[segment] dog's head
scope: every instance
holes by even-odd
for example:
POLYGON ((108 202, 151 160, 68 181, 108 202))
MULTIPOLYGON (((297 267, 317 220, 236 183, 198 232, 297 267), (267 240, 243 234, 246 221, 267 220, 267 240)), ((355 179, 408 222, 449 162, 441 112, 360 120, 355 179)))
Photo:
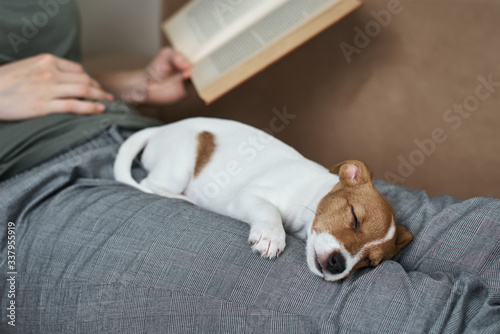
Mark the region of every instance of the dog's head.
POLYGON ((376 190, 372 182, 373 174, 364 163, 354 160, 348 160, 333 167, 330 172, 339 175, 339 181, 335 186, 319 203, 307 242, 307 261, 311 271, 329 281, 336 281, 344 278, 352 271, 368 266, 375 267, 384 259, 390 259, 410 242, 413 237, 405 227, 396 225, 396 219, 393 209, 385 197, 376 190))

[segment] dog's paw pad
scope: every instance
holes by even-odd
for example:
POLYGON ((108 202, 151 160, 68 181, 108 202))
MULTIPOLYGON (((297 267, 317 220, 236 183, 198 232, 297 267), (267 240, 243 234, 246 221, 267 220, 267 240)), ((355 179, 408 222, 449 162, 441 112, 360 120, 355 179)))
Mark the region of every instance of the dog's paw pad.
POLYGON ((257 231, 252 231, 249 237, 249 241, 252 246, 253 250, 259 253, 264 257, 268 257, 270 259, 277 257, 282 253, 286 245, 286 235, 284 232, 280 233, 265 234, 261 232, 257 231))

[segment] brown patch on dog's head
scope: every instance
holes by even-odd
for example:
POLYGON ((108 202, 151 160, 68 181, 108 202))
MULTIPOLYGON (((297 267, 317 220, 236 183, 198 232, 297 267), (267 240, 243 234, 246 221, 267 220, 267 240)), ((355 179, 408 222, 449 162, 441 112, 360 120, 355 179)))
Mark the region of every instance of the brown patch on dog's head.
POLYGON ((328 280, 335 280, 344 278, 353 270, 369 266, 377 266, 382 260, 391 258, 412 240, 412 236, 404 226, 396 226, 396 219, 393 209, 385 197, 376 190, 372 183, 373 173, 364 163, 354 160, 348 160, 333 167, 330 172, 339 175, 339 181, 334 187, 319 203, 311 230, 315 236, 324 235, 319 240, 326 240, 331 237, 331 241, 317 241, 318 245, 311 245, 316 255, 314 260, 316 267, 324 276, 328 280))
POLYGON ((210 160, 215 150, 215 137, 212 133, 207 131, 202 131, 204 132, 199 133, 197 137, 198 142, 197 145, 197 151, 195 164, 194 171, 194 177, 197 177, 206 165, 210 160))

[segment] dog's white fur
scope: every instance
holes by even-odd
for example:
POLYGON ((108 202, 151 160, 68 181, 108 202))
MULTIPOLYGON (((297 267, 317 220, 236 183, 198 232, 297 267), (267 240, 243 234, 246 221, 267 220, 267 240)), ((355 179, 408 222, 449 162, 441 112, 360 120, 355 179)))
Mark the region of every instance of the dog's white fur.
MULTIPOLYGON (((365 250, 352 255, 334 235, 312 231, 312 225, 319 202, 339 181, 339 177, 318 164, 306 159, 295 150, 265 132, 235 121, 207 118, 193 118, 158 127, 145 129, 134 134, 121 146, 114 167, 115 179, 145 191, 169 197, 183 198, 212 211, 246 222, 251 226, 249 238, 253 249, 264 256, 271 258, 278 256, 286 246, 286 231, 307 241, 307 260, 311 271, 327 280, 338 280, 348 275, 364 254, 365 250), (208 162, 198 175, 194 176, 199 134, 204 131, 214 134, 215 148, 208 162), (335 275, 318 268, 318 254, 327 254, 339 250, 346 259, 346 271, 335 275), (131 176, 132 161, 144 147, 141 162, 149 174, 139 185, 131 176)), ((384 237, 370 242, 382 243, 395 236, 395 220, 384 237)))

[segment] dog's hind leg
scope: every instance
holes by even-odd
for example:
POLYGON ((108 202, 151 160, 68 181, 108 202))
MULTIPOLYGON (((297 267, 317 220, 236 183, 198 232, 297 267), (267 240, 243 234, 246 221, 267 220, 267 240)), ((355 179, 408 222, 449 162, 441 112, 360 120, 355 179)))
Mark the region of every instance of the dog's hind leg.
POLYGON ((157 186, 153 183, 149 182, 148 178, 144 178, 140 183, 140 186, 148 190, 152 193, 162 196, 170 198, 175 198, 185 200, 194 204, 194 202, 185 196, 180 194, 181 193, 174 193, 168 190, 163 187, 159 187, 157 186))
POLYGON ((249 241, 252 245, 252 249, 257 252, 266 257, 271 258, 277 257, 284 249, 286 245, 286 234, 283 225, 281 215, 277 207, 268 201, 258 196, 252 195, 241 196, 236 199, 230 205, 231 215, 248 223, 250 227, 249 241))
MULTIPOLYGON (((149 173, 140 183, 141 187, 148 189, 153 193, 166 197, 183 199, 192 202, 186 196, 182 195, 192 177, 193 163, 189 157, 173 153, 170 155, 162 159, 158 159, 149 171, 149 173)), ((158 152, 158 154, 163 154, 163 152, 158 152)))

